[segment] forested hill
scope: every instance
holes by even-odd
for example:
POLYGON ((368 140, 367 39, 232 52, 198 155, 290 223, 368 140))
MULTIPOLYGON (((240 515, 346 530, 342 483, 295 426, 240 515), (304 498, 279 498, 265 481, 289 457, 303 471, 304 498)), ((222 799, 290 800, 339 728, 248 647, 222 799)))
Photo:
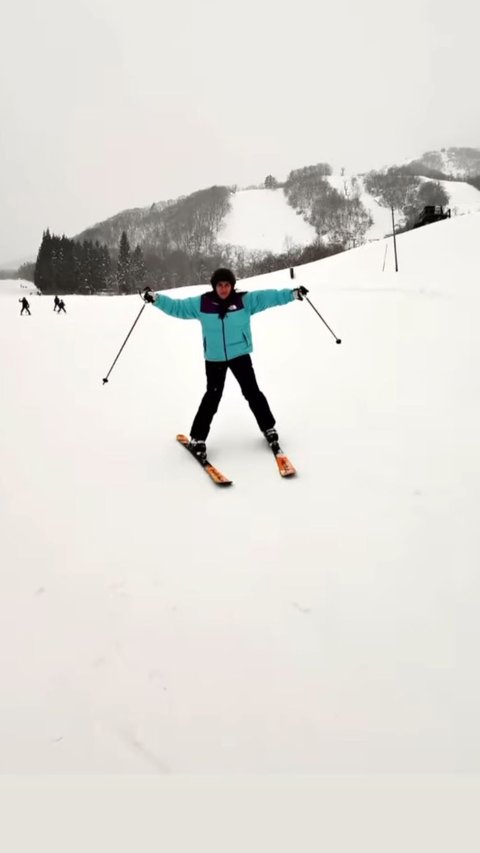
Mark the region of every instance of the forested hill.
POLYGON ((363 174, 350 174, 341 169, 335 172, 328 163, 320 163, 293 170, 284 180, 268 174, 258 185, 242 189, 235 186, 213 186, 173 200, 157 201, 146 207, 124 210, 80 233, 74 239, 81 242, 85 240, 107 245, 110 251, 117 252, 123 230, 127 233, 131 245, 141 245, 144 254, 164 255, 176 251, 193 255, 212 255, 221 246, 232 246, 249 251, 277 251, 296 245, 304 246, 319 240, 341 244, 346 248, 383 236, 388 232, 389 220, 384 214, 384 199, 370 190, 379 186, 376 176, 387 173, 408 175, 417 179, 408 187, 408 198, 401 209, 400 225, 408 223, 423 204, 456 202, 461 195, 460 204, 475 204, 473 195, 458 193, 458 187, 443 186, 441 192, 437 183, 466 181, 480 190, 480 148, 452 148, 426 152, 418 159, 363 174), (251 226, 247 237, 245 229, 239 208, 247 208, 251 226), (288 211, 278 214, 280 206, 292 207, 301 223, 295 226, 288 211), (268 196, 252 190, 272 190, 268 196))
POLYGON ((157 290, 208 281, 212 268, 230 265, 243 278, 303 264, 379 239, 391 233, 393 207, 396 231, 410 230, 425 205, 449 205, 453 216, 480 210, 480 177, 473 175, 480 166, 480 149, 453 149, 437 152, 428 152, 416 160, 359 175, 349 174, 343 169, 334 173, 330 164, 322 162, 292 170, 284 180, 270 174, 258 185, 240 189, 235 186, 213 186, 174 200, 156 202, 147 207, 125 210, 85 231, 72 240, 46 232, 37 259, 34 281, 42 292, 131 292, 146 284, 157 290))
POLYGON ((467 180, 480 178, 480 148, 450 147, 439 150, 426 152, 417 160, 409 161, 415 167, 417 174, 430 175, 433 171, 440 177, 467 180))
POLYGON ((212 251, 220 227, 230 207, 231 190, 223 186, 214 186, 174 200, 153 203, 150 207, 125 210, 77 235, 74 239, 80 242, 84 240, 105 244, 112 250, 118 246, 122 232, 126 231, 132 245, 140 244, 145 249, 168 251, 176 250, 207 254, 212 251))

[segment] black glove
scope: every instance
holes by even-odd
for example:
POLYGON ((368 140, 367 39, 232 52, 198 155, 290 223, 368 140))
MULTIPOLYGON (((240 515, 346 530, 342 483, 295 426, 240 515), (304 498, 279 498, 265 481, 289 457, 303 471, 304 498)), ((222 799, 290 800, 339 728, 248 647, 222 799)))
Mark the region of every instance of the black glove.
POLYGON ((302 301, 305 295, 306 296, 307 295, 309 291, 304 286, 300 285, 299 287, 293 289, 293 293, 294 293, 296 299, 302 301))
POLYGON ((142 293, 142 297, 146 303, 154 303, 155 299, 155 297, 152 291, 149 287, 146 287, 142 293))

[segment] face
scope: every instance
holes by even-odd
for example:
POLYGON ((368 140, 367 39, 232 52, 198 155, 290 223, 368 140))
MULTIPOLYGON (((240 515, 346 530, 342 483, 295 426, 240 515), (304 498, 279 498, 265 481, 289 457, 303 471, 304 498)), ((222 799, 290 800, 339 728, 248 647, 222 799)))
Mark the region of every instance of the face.
POLYGON ((230 295, 232 290, 232 286, 229 282, 225 282, 221 281, 216 285, 215 290, 218 296, 222 299, 227 299, 230 295))

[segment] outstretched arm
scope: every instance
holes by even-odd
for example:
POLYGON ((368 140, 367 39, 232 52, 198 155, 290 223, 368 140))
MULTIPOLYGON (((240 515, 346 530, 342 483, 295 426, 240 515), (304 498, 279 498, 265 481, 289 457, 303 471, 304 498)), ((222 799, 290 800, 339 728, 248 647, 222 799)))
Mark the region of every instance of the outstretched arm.
POLYGON ((289 289, 277 289, 275 290, 268 290, 252 291, 247 293, 244 298, 244 305, 251 315, 266 310, 270 308, 287 304, 295 300, 295 294, 293 290, 289 289))
POLYGON ((154 306, 169 315, 181 319, 200 319, 200 297, 192 297, 184 299, 175 299, 166 296, 158 292, 153 302, 154 306))

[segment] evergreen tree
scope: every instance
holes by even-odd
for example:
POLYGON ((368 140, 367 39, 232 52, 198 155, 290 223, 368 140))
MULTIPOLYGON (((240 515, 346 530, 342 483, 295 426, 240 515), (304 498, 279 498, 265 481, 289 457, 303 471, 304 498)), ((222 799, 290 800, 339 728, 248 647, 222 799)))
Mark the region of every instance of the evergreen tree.
MULTIPOLYGON (((31 262, 26 262, 21 265, 15 273, 14 278, 26 280, 34 282, 36 264, 31 262)), ((10 278, 10 275, 6 276, 10 278)))
POLYGON ((107 245, 105 243, 100 250, 100 266, 101 286, 99 289, 103 291, 113 290, 112 273, 112 267, 110 255, 107 245))
POLYGON ((105 276, 103 266, 104 261, 103 252, 103 248, 97 239, 93 247, 93 277, 92 286, 95 293, 105 289, 105 276))
POLYGON ((91 262, 91 256, 90 247, 91 245, 88 240, 84 240, 80 249, 80 262, 77 274, 77 292, 84 294, 88 294, 92 292, 91 281, 92 283, 91 262))
POLYGON ((39 290, 44 293, 55 293, 66 294, 75 293, 92 294, 96 292, 112 289, 111 272, 111 260, 107 246, 85 240, 81 243, 71 240, 64 236, 51 235, 48 229, 44 232, 34 271, 34 281, 39 290))
POLYGON ((73 256, 74 246, 73 241, 63 236, 61 240, 60 246, 61 266, 58 271, 57 281, 59 292, 64 293, 72 293, 76 292, 77 286, 75 274, 74 255, 73 256))
POLYGON ((123 230, 121 237, 119 247, 119 256, 117 264, 117 275, 118 289, 119 293, 127 294, 132 292, 131 257, 130 246, 126 232, 123 230))
POLYGON ((72 249, 73 260, 73 264, 75 287, 75 292, 82 292, 82 267, 83 257, 82 244, 78 242, 74 242, 72 249))
POLYGON ((52 267, 52 237, 48 228, 43 234, 42 241, 38 253, 35 269, 34 282, 37 288, 43 293, 51 293, 53 287, 52 280, 53 276, 52 267))
POLYGON ((142 249, 140 245, 137 245, 134 251, 131 264, 131 268, 133 283, 134 287, 139 290, 141 289, 146 277, 146 272, 142 249))

